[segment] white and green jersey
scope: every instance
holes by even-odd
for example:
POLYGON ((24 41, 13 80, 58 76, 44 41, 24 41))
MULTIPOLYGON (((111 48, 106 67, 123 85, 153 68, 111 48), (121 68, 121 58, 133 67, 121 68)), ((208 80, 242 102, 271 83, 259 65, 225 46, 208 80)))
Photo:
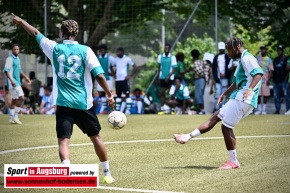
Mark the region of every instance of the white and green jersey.
POLYGON ((106 79, 106 80, 110 80, 111 79, 109 75, 110 71, 111 73, 110 66, 114 65, 114 57, 111 56, 107 54, 105 54, 104 58, 102 55, 98 55, 98 59, 104 71, 104 75, 106 79))
POLYGON ((73 108, 75 109, 86 110, 90 109, 93 105, 92 91, 93 87, 91 73, 95 76, 104 72, 96 56, 89 46, 79 45, 77 41, 65 40, 60 44, 48 39, 42 34, 38 34, 36 39, 41 48, 45 54, 50 60, 52 64, 53 76, 53 94, 54 104, 61 106, 73 108))
MULTIPOLYGON (((10 54, 8 58, 6 60, 4 68, 4 72, 8 72, 11 76, 11 77, 17 86, 21 86, 20 76, 21 70, 21 65, 19 57, 12 54, 10 54)), ((7 77, 7 85, 8 89, 12 89, 13 87, 10 80, 7 77)))
POLYGON ((255 109, 257 106, 258 96, 261 85, 261 81, 253 88, 253 92, 244 100, 243 99, 243 95, 247 90, 252 82, 253 78, 256 74, 260 74, 263 75, 263 71, 258 62, 256 58, 246 50, 244 50, 241 56, 241 59, 238 65, 234 74, 233 81, 236 85, 236 90, 231 93, 230 98, 232 99, 236 99, 240 101, 244 101, 246 103, 252 105, 255 109))
MULTIPOLYGON (((186 100, 190 98, 189 96, 189 92, 188 87, 182 84, 181 85, 179 89, 176 93, 175 98, 179 100, 186 100)), ((175 93, 176 87, 175 85, 172 85, 169 92, 169 96, 171 96, 175 93)))
MULTIPOLYGON (((173 68, 177 68, 177 63, 175 55, 174 57, 170 52, 167 57, 164 52, 163 54, 160 54, 157 59, 157 62, 160 67, 160 73, 159 77, 160 79, 164 79, 172 72, 173 68)), ((174 79, 174 74, 169 78, 172 80, 174 79)))

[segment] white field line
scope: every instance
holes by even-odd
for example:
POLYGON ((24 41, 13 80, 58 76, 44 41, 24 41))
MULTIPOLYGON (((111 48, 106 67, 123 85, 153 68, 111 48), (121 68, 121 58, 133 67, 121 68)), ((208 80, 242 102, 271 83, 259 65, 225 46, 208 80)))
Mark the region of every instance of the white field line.
POLYGON ((290 124, 290 122, 282 122, 279 124, 290 124))
POLYGON ((151 193, 183 193, 181 192, 164 191, 150 190, 139 189, 125 188, 116 187, 112 187, 101 186, 97 187, 100 189, 115 190, 123 191, 132 192, 136 192, 151 193))
MULTIPOLYGON (((105 144, 118 144, 137 143, 144 143, 159 142, 163 142, 172 141, 175 139, 158 139, 154 140, 139 140, 123 141, 105 142, 105 144)), ((50 146, 39 146, 35 147, 21 148, 9 150, 0 151, 0 155, 9 153, 25 151, 31 150, 42 149, 52 148, 56 148, 59 146, 57 145, 52 145, 50 146)), ((236 138, 242 138, 240 139, 251 138, 277 138, 290 137, 290 135, 262 135, 260 136, 236 136, 236 138)), ((206 140, 219 139, 223 139, 223 137, 207 137, 203 138, 195 138, 191 140, 206 140)), ((84 143, 80 144, 70 144, 70 146, 83 146, 92 145, 92 143, 84 143)))

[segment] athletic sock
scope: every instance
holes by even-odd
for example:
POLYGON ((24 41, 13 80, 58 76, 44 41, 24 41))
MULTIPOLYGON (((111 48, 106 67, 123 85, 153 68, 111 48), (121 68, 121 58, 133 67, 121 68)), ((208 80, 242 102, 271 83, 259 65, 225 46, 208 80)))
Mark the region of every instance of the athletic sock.
POLYGON ((105 176, 107 176, 111 177, 109 166, 109 161, 103 161, 105 162, 101 162, 103 169, 103 173, 104 171, 105 176))
POLYGON ((142 101, 137 101, 137 104, 138 114, 141 114, 142 112, 142 105, 143 107, 142 101))
POLYGON ((191 133, 189 133, 190 138, 193 138, 198 136, 201 135, 200 130, 198 129, 193 130, 191 133))
POLYGON ((165 110, 165 106, 163 106, 165 105, 161 106, 161 111, 164 111, 165 110))
POLYGON ((70 164, 70 160, 64 160, 60 163, 63 164, 70 164))
POLYGON ((120 111, 122 100, 121 98, 116 98, 116 110, 119 111, 120 111))
POLYGON ((126 98, 126 111, 129 112, 130 112, 132 103, 132 99, 130 98, 126 98))
POLYGON ((258 104, 258 112, 262 112, 262 104, 258 104))
POLYGON ((236 149, 232 150, 228 150, 229 156, 230 161, 234 163, 237 163, 238 162, 237 157, 236 149))
POLYGON ((266 108, 267 104, 263 104, 262 108, 262 112, 266 112, 266 108))
POLYGON ((18 115, 20 111, 20 107, 15 106, 17 107, 15 107, 15 112, 14 117, 17 118, 18 118, 18 115))
POLYGON ((15 109, 10 109, 10 119, 12 119, 14 117, 15 113, 15 109))
POLYGON ((102 112, 107 110, 107 97, 101 97, 101 106, 100 113, 102 113, 102 112))
POLYGON ((124 111, 126 107, 126 102, 124 101, 122 101, 120 111, 123 112, 124 112, 124 111))

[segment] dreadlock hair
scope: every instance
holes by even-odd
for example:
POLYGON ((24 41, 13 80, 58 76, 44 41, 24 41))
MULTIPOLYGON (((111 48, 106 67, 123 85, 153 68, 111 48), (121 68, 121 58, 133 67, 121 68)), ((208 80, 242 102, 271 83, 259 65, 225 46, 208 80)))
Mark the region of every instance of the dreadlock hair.
POLYGON ((64 22, 63 20, 61 27, 61 31, 63 32, 63 36, 68 38, 69 37, 76 37, 79 31, 78 27, 78 23, 76 21, 72 20, 65 20, 64 22))
POLYGON ((230 38, 226 43, 226 47, 228 48, 229 47, 235 48, 233 47, 239 46, 243 46, 243 44, 244 44, 242 40, 236 37, 232 37, 234 38, 230 38))

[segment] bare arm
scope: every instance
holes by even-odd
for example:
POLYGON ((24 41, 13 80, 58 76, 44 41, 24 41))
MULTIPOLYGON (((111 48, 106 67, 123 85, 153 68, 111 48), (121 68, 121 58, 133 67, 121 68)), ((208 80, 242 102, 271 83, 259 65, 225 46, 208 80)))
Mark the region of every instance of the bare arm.
POLYGON ((33 36, 37 36, 40 32, 34 27, 29 24, 29 23, 17 16, 15 16, 12 12, 13 19, 13 23, 16 25, 20 25, 26 30, 29 35, 33 36))
POLYGON ((218 107, 222 101, 223 101, 225 97, 236 89, 236 84, 234 83, 232 83, 228 89, 223 93, 221 95, 218 100, 217 105, 218 107))
POLYGON ((114 98, 112 94, 109 89, 109 87, 105 78, 103 74, 100 74, 96 76, 96 79, 98 83, 104 90, 108 97, 108 103, 111 108, 114 108, 114 104, 115 104, 114 98))
POLYGON ((137 68, 136 63, 135 65, 134 63, 133 68, 129 76, 126 77, 126 80, 130 79, 133 75, 134 77, 135 72, 136 74, 137 68))
POLYGON ((31 83, 30 78, 29 80, 28 76, 26 76, 23 72, 22 70, 20 73, 21 77, 25 78, 26 81, 29 85, 31 83))
POLYGON ((12 78, 9 72, 5 71, 4 72, 5 74, 10 81, 13 87, 17 86, 16 85, 16 84, 12 78))
POLYGON ((256 74, 253 78, 253 79, 250 85, 248 90, 243 94, 243 99, 247 98, 253 91, 252 89, 258 84, 261 79, 262 75, 263 74, 256 74))

